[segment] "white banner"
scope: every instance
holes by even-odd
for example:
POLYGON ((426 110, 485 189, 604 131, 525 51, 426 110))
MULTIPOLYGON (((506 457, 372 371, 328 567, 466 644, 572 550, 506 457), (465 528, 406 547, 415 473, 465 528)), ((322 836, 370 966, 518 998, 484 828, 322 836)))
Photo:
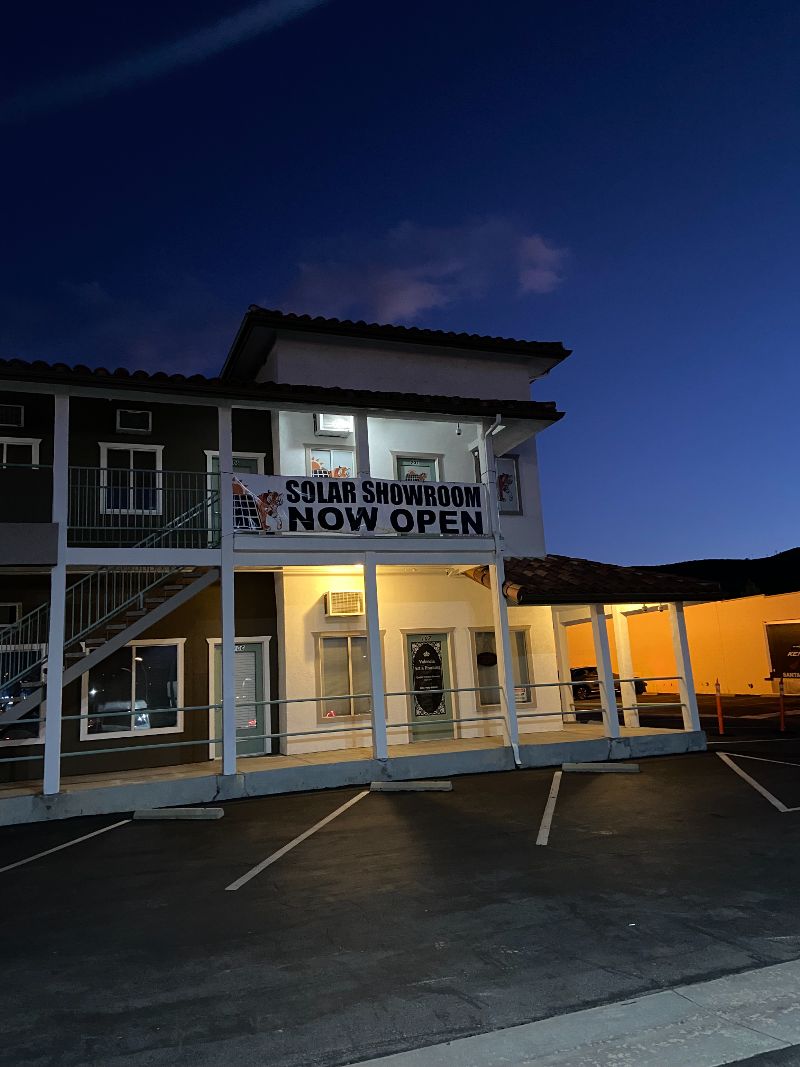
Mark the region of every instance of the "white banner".
POLYGON ((485 536, 489 533, 483 485, 473 483, 407 482, 372 479, 304 478, 242 473, 233 477, 234 522, 236 530, 261 533, 416 534, 467 536, 485 536))

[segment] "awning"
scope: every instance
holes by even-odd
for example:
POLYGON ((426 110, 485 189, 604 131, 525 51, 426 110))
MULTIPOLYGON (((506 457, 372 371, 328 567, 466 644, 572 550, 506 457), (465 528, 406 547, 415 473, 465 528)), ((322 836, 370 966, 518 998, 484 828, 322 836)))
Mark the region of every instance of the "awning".
MULTIPOLYGON (((716 583, 650 569, 626 567, 578 558, 551 554, 543 557, 510 557, 505 560, 504 594, 510 605, 602 604, 705 601, 720 599, 722 591, 716 583)), ((489 567, 481 566, 463 572, 467 577, 490 588, 489 567)))

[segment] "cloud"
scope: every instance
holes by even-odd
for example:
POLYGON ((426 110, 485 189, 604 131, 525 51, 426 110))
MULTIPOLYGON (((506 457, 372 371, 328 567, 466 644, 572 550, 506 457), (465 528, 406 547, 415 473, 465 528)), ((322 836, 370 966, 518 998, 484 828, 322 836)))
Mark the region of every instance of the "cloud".
POLYGON ((10 122, 57 110, 167 75, 177 69, 199 63, 234 46, 275 29, 324 4, 329 0, 263 0, 167 44, 160 45, 138 54, 70 77, 26 90, 0 104, 0 122, 10 122))
POLYGON ((385 321, 413 321, 426 312, 443 308, 467 299, 483 299, 495 290, 515 293, 520 296, 553 292, 563 281, 567 251, 550 244, 540 234, 529 234, 507 217, 487 217, 452 227, 429 227, 405 221, 381 237, 340 239, 334 248, 328 248, 298 264, 299 275, 285 302, 294 310, 330 316, 360 316, 385 321))

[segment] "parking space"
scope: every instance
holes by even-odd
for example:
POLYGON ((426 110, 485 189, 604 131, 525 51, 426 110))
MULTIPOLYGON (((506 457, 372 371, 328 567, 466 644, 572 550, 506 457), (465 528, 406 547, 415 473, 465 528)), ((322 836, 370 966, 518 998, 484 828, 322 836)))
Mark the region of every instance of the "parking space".
MULTIPOLYGON (((667 986, 800 957, 800 814, 781 814, 714 754, 644 761, 639 775, 563 775, 546 846, 536 844, 555 772, 543 770, 455 778, 452 793, 371 794, 354 803, 231 893, 226 888, 359 795, 357 788, 229 803, 218 822, 131 822, 0 875, 5 974, 3 1062, 35 1064, 208 1064, 335 1065, 557 1014, 667 986)), ((111 817, 0 830, 1 866, 118 822, 111 817)), ((787 802, 800 794, 792 777, 798 768, 779 783, 787 802)))

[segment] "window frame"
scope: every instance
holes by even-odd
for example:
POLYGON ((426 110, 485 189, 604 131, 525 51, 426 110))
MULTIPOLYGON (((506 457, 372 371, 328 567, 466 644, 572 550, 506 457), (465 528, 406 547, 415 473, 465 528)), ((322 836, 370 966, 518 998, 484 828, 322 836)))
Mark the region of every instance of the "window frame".
POLYGON ((12 466, 24 466, 39 467, 41 439, 31 438, 0 436, 0 469, 9 466, 6 458, 8 445, 17 446, 31 446, 31 464, 15 464, 12 466))
POLYGON ((0 422, 0 427, 11 429, 23 429, 25 425, 25 404, 3 403, 0 407, 20 409, 20 420, 18 423, 0 422))
MULTIPOLYGON (((319 632, 314 634, 316 653, 317 716, 318 724, 323 725, 328 725, 344 719, 344 715, 337 714, 334 718, 326 717, 324 710, 324 703, 328 698, 323 694, 324 668, 322 649, 325 639, 348 638, 348 672, 350 692, 349 702, 351 710, 347 717, 347 721, 361 723, 371 720, 372 714, 372 709, 363 713, 356 713, 352 711, 354 697, 353 692, 353 670, 352 665, 351 642, 352 638, 363 638, 367 643, 367 648, 369 653, 368 635, 366 630, 355 630, 349 629, 342 630, 319 632)), ((369 698, 372 704, 371 692, 369 698)), ((383 632, 380 639, 383 641, 383 632)))
POLYGON ((401 481, 407 480, 402 478, 401 479, 399 466, 402 461, 416 459, 435 462, 435 475, 434 482, 441 482, 445 480, 444 475, 444 455, 431 453, 417 452, 406 450, 399 451, 393 450, 391 451, 394 480, 401 481))
POLYGON ((116 442, 99 442, 100 454, 100 470, 107 474, 109 470, 123 470, 127 468, 108 468, 108 451, 128 451, 130 464, 127 469, 129 474, 127 491, 129 505, 133 503, 133 494, 136 490, 133 484, 132 472, 136 470, 132 465, 134 451, 155 453, 156 465, 153 472, 156 476, 154 490, 156 494, 157 507, 152 509, 144 508, 112 508, 107 505, 106 494, 111 487, 101 477, 100 489, 100 515, 162 515, 163 509, 163 445, 116 442))
POLYGON ((356 455, 356 451, 354 446, 347 444, 341 447, 335 447, 331 445, 316 443, 312 445, 305 444, 305 469, 307 478, 332 477, 330 474, 326 475, 313 474, 311 466, 311 455, 312 451, 319 451, 326 450, 330 452, 342 452, 349 453, 352 458, 350 465, 351 472, 347 477, 351 479, 357 477, 356 455))
MULTIPOLYGON (((46 710, 46 701, 42 700, 37 709, 39 718, 39 731, 37 736, 32 738, 6 739, 0 738, 0 748, 36 745, 43 745, 44 741, 46 710)), ((5 645, 1 648, 10 651, 36 651, 44 655, 47 646, 43 644, 24 644, 18 645, 5 645)))
POLYGON ((139 409, 117 408, 116 413, 115 428, 117 433, 124 434, 147 435, 152 434, 153 420, 153 412, 147 409, 139 409), (148 429, 137 429, 129 427, 124 427, 120 425, 120 415, 125 414, 148 415, 148 429))
MULTIPOLYGON (((121 647, 130 649, 135 671, 135 651, 136 647, 177 646, 177 690, 176 725, 168 727, 149 727, 145 729, 134 729, 97 733, 89 733, 88 728, 89 670, 81 674, 80 731, 80 741, 85 742, 121 738, 164 735, 182 733, 184 729, 184 653, 186 637, 174 638, 134 640, 121 647)), ((132 689, 135 684, 135 675, 132 675, 132 689)), ((130 715, 131 721, 136 710, 132 710, 130 715)))
POLYGON ((13 625, 18 622, 22 615, 22 602, 18 601, 0 601, 0 608, 12 607, 16 608, 16 617, 13 622, 4 624, 0 623, 0 631, 6 626, 13 625))
MULTIPOLYGON (((521 685, 515 685, 515 690, 521 688, 528 688, 531 696, 530 701, 515 701, 518 707, 526 708, 535 708, 537 704, 532 652, 531 629, 529 625, 509 626, 509 633, 519 632, 523 633, 524 643, 525 659, 528 675, 528 683, 521 685)), ((494 633, 492 626, 475 626, 470 628, 470 635, 472 655, 472 667, 476 691, 476 707, 478 712, 494 710, 499 707, 498 703, 483 703, 482 694, 479 688, 481 684, 477 660, 477 635, 483 633, 494 633)), ((503 688, 500 679, 498 670, 498 688, 503 688)))

